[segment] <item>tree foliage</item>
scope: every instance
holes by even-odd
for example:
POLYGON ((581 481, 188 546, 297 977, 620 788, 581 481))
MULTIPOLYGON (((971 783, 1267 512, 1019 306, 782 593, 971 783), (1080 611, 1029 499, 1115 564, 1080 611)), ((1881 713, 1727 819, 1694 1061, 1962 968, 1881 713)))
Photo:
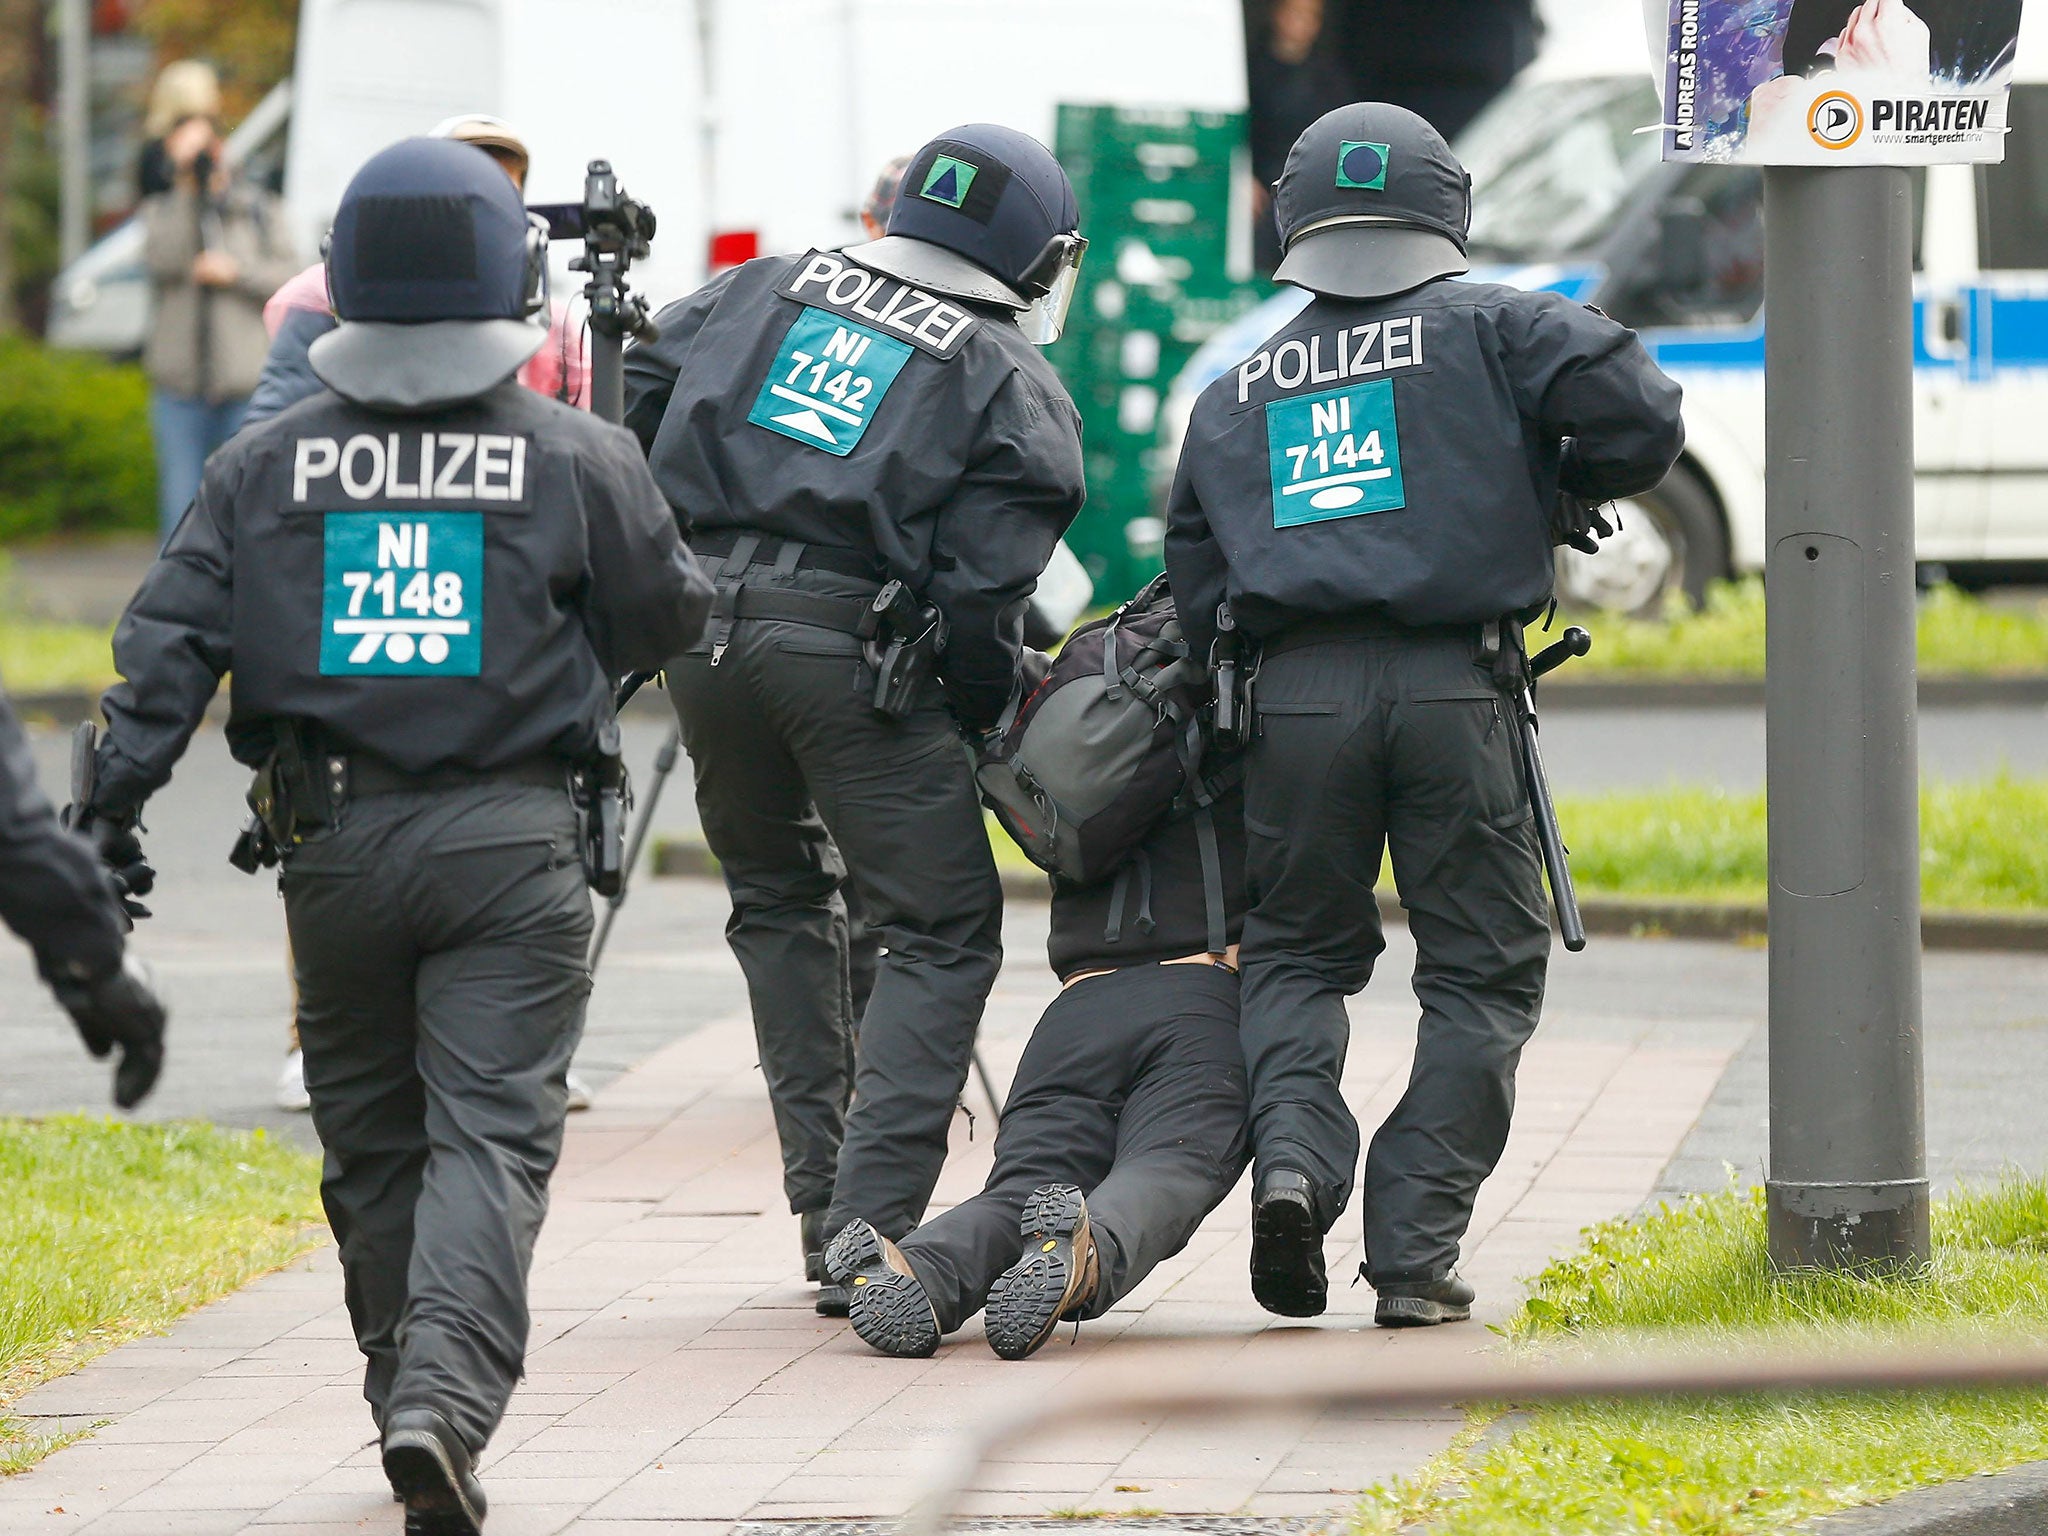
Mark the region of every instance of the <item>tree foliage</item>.
POLYGON ((228 122, 237 122, 266 92, 292 71, 299 0, 145 0, 135 15, 135 26, 154 43, 159 64, 181 58, 200 58, 213 64, 220 76, 228 122))

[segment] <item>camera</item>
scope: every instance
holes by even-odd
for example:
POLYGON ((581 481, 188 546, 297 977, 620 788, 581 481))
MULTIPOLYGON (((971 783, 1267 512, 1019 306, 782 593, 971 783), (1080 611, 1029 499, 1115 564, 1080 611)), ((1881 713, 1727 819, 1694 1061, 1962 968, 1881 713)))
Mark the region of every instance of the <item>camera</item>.
POLYGON ((533 205, 529 211, 546 219, 551 240, 578 239, 622 253, 627 261, 647 257, 656 231, 656 217, 651 207, 629 196, 621 187, 608 160, 592 160, 587 168, 583 203, 533 205))
POLYGON ((597 159, 587 166, 584 199, 580 204, 534 205, 528 210, 546 221, 550 239, 581 239, 585 252, 569 263, 571 270, 591 274, 584 293, 590 305, 590 327, 602 337, 653 340, 657 334, 644 299, 629 290, 624 277, 632 262, 649 256, 657 222, 653 209, 624 192, 609 161, 597 159))
POLYGON ((569 263, 570 270, 590 274, 584 290, 593 337, 592 408, 602 418, 618 423, 623 414, 622 345, 628 335, 646 343, 660 336, 644 298, 630 289, 625 278, 632 262, 649 256, 657 222, 652 208, 624 193, 608 160, 596 159, 587 165, 584 198, 580 204, 533 205, 528 212, 546 221, 550 239, 581 239, 584 253, 569 263))

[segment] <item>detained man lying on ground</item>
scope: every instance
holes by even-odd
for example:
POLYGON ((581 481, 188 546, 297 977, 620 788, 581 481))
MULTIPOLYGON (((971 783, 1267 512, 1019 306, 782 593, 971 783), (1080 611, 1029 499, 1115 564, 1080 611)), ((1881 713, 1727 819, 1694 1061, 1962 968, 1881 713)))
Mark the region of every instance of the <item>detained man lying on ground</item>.
POLYGON ((1055 881, 1048 954, 1065 988, 1047 1009, 1027 1046, 1001 1118, 991 1175, 982 1193, 921 1225, 896 1245, 859 1220, 840 1233, 825 1256, 828 1274, 851 1289, 850 1321, 865 1343, 886 1354, 922 1358, 985 1305, 988 1342, 1003 1359, 1024 1359, 1047 1340, 1061 1320, 1098 1318, 1186 1244, 1205 1216, 1227 1196, 1246 1166, 1246 1076, 1238 1038, 1237 944, 1245 906, 1242 791, 1234 786, 1211 806, 1221 866, 1207 882, 1196 815, 1180 813, 1159 825, 1117 874, 1083 887, 1055 881), (1223 934, 1211 930, 1211 899, 1221 903, 1223 934))

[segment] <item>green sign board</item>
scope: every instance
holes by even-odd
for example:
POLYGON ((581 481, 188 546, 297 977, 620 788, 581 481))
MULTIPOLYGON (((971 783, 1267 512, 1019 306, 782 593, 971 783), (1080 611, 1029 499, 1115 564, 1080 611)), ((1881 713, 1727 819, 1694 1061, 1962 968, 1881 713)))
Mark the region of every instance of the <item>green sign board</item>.
POLYGON ((1074 183, 1090 245, 1065 335, 1049 352, 1082 414, 1089 500, 1067 539, 1095 579, 1099 604, 1119 602, 1159 571, 1164 504, 1178 444, 1162 444, 1163 406, 1174 379, 1200 345, 1272 291, 1250 275, 1250 191, 1244 114, 1068 105, 1059 110, 1056 151, 1074 183))

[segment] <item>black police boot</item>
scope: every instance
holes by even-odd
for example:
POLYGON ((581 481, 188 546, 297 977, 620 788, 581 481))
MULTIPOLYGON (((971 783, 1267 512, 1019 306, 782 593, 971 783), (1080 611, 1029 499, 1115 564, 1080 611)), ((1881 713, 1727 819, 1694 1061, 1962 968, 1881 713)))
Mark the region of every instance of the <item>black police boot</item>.
POLYGON ((1034 1190, 1021 1212, 1019 1226, 1026 1245, 1023 1257, 994 1282, 986 1308, 985 1328, 989 1343, 999 1358, 1023 1360, 1043 1345, 1061 1321, 1092 1301, 1099 1282, 1099 1261, 1082 1191, 1071 1185, 1047 1185, 1034 1190))
POLYGON ((823 1232, 827 1211, 822 1208, 800 1214, 800 1231, 805 1280, 816 1283, 823 1281, 822 1255, 824 1247, 823 1232))
POLYGON ((925 1358, 934 1354, 941 1337, 932 1303, 901 1250, 863 1220, 856 1220, 840 1231, 824 1255, 825 1273, 850 1296, 849 1317, 858 1336, 881 1353, 907 1358, 925 1358))
POLYGON ((1267 1311, 1286 1317, 1311 1317, 1324 1313, 1327 1303, 1327 1279, 1322 1248, 1322 1230, 1315 1213, 1311 1182, 1306 1175, 1291 1169, 1273 1169, 1261 1178, 1255 1199, 1250 1266, 1251 1287, 1256 1300, 1267 1311))
POLYGON ((472 1470, 472 1457, 447 1419, 432 1409, 405 1409, 389 1415, 382 1437, 382 1463, 390 1484, 406 1505, 406 1536, 480 1536, 486 1512, 486 1497, 472 1470))
MULTIPOLYGON (((1427 1281, 1387 1280, 1372 1282, 1377 1293, 1375 1320, 1378 1326, 1389 1328, 1424 1327, 1469 1319, 1476 1292, 1454 1269, 1441 1278, 1427 1281)), ((1361 1264, 1360 1273, 1372 1281, 1365 1267, 1361 1264)))

